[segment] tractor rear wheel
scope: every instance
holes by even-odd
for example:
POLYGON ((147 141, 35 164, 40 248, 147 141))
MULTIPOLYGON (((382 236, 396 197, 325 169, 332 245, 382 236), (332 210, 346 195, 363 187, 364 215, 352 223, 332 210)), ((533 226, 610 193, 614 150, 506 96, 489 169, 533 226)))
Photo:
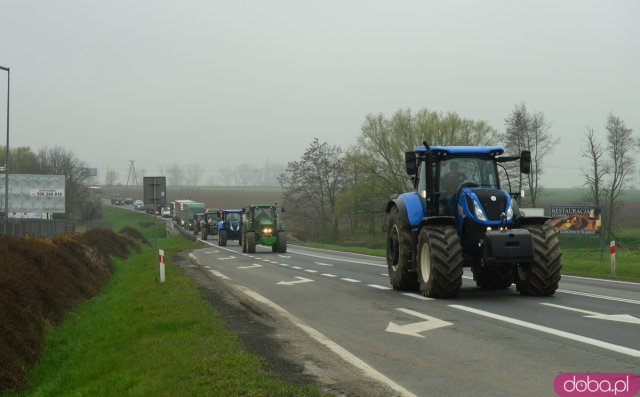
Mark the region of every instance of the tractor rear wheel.
POLYGON ((517 275, 515 280, 517 288, 521 295, 544 296, 549 296, 554 294, 558 287, 559 282, 561 278, 561 258, 562 254, 559 239, 556 231, 550 225, 544 224, 542 225, 525 225, 523 228, 529 231, 533 237, 534 253, 534 260, 527 265, 524 265, 518 268, 517 275))
POLYGON ((397 290, 416 291, 418 288, 417 273, 409 271, 409 264, 411 257, 411 232, 409 227, 401 222, 398 208, 394 206, 391 210, 388 217, 387 230, 386 257, 390 282, 393 288, 397 290))
POLYGON ((454 226, 429 226, 421 229, 418 238, 418 278, 422 295, 429 297, 451 298, 456 296, 461 288, 463 269, 462 247, 460 243, 460 239, 454 226))
POLYGON ((486 289, 504 289, 510 287, 514 280, 514 272, 512 264, 507 266, 505 266, 494 268, 487 268, 473 267, 472 269, 473 277, 478 287, 486 289))
POLYGON ((242 252, 247 252, 246 241, 245 233, 241 233, 240 236, 240 244, 242 247, 242 252))
POLYGON ((256 245, 256 236, 254 232, 250 231, 245 234, 246 244, 246 252, 251 253, 255 253, 256 245))
POLYGON ((227 244, 227 235, 226 230, 220 230, 218 234, 218 238, 219 246, 226 246, 227 244))

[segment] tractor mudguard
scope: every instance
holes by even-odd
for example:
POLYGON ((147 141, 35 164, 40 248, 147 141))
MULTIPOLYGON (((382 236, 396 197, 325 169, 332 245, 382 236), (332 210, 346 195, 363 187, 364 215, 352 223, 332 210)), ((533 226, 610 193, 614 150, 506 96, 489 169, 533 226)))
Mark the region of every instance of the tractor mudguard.
POLYGON ((401 194, 396 198, 392 200, 387 204, 386 211, 388 214, 393 205, 397 206, 401 222, 408 224, 412 228, 417 227, 420 223, 425 214, 424 213, 422 202, 417 192, 410 192, 401 194))

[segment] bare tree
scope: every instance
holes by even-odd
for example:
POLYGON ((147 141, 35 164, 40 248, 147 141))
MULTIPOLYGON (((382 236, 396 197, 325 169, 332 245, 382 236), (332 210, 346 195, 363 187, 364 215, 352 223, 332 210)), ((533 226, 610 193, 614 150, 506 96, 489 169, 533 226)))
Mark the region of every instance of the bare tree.
MULTIPOLYGON (((526 175, 526 184, 529 190, 528 199, 531 205, 535 207, 537 199, 542 189, 540 182, 544 169, 544 160, 550 154, 554 147, 559 141, 559 139, 554 139, 549 132, 550 124, 546 121, 543 113, 539 112, 531 114, 526 110, 526 105, 523 103, 516 106, 509 117, 504 120, 507 127, 506 133, 499 135, 508 153, 514 155, 518 155, 523 150, 527 150, 531 152, 531 172, 526 175)), ((511 167, 518 167, 515 163, 511 167)), ((510 169, 513 174, 514 170, 510 169)))
POLYGON ((626 127, 625 122, 620 118, 610 113, 606 124, 607 136, 607 151, 610 163, 610 177, 607 190, 606 205, 607 203, 606 213, 607 215, 605 220, 607 237, 608 239, 615 235, 614 226, 618 208, 621 207, 620 196, 627 184, 635 169, 635 160, 633 157, 637 142, 632 135, 632 129, 626 127))
POLYGON ((107 169, 105 176, 105 183, 107 186, 111 186, 115 185, 119 175, 118 174, 115 170, 111 169, 107 169))
POLYGON ((299 161, 289 162, 286 174, 280 174, 279 181, 284 191, 285 204, 287 208, 287 217, 297 217, 311 227, 308 221, 315 219, 322 230, 331 230, 335 237, 338 232, 338 222, 335 210, 339 191, 343 188, 343 160, 342 151, 339 147, 319 142, 316 137, 299 161))
POLYGON ((589 160, 589 168, 580 170, 585 179, 584 185, 589 189, 588 198, 595 206, 600 206, 604 195, 606 195, 606 190, 604 186, 604 179, 609 172, 609 167, 605 158, 606 152, 602 145, 596 141, 594 130, 588 127, 585 133, 585 146, 580 153, 589 160))
POLYGON ((169 166, 167 170, 167 184, 174 186, 184 186, 185 184, 184 172, 180 166, 176 164, 172 164, 174 165, 169 166))
POLYGON ((68 219, 82 220, 94 215, 93 209, 87 210, 85 203, 91 202, 87 188, 88 176, 84 171, 85 165, 77 159, 73 153, 60 147, 44 148, 38 152, 38 158, 41 170, 52 175, 65 175, 65 187, 66 215, 68 219))
POLYGON ((198 163, 194 163, 187 165, 186 176, 189 185, 192 186, 197 186, 202 176, 203 169, 201 165, 198 163))

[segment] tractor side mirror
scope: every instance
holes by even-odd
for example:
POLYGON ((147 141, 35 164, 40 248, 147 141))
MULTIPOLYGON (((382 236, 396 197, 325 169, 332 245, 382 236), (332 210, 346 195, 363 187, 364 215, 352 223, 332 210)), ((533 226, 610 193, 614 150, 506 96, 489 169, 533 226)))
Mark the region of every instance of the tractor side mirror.
POLYGON ((523 151, 521 152, 520 161, 520 172, 524 174, 529 174, 531 170, 531 155, 530 151, 523 151))
POLYGON ((416 175, 417 171, 416 152, 405 152, 405 165, 407 174, 411 176, 412 175, 416 175))

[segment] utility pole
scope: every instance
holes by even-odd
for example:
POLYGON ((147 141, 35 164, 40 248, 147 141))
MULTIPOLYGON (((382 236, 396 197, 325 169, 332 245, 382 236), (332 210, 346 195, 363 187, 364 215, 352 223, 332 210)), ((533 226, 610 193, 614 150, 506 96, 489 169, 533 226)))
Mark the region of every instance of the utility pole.
POLYGON ((131 178, 135 184, 135 186, 138 186, 138 180, 135 168, 135 165, 133 160, 128 161, 130 162, 129 174, 127 180, 127 186, 129 186, 129 182, 131 178))

